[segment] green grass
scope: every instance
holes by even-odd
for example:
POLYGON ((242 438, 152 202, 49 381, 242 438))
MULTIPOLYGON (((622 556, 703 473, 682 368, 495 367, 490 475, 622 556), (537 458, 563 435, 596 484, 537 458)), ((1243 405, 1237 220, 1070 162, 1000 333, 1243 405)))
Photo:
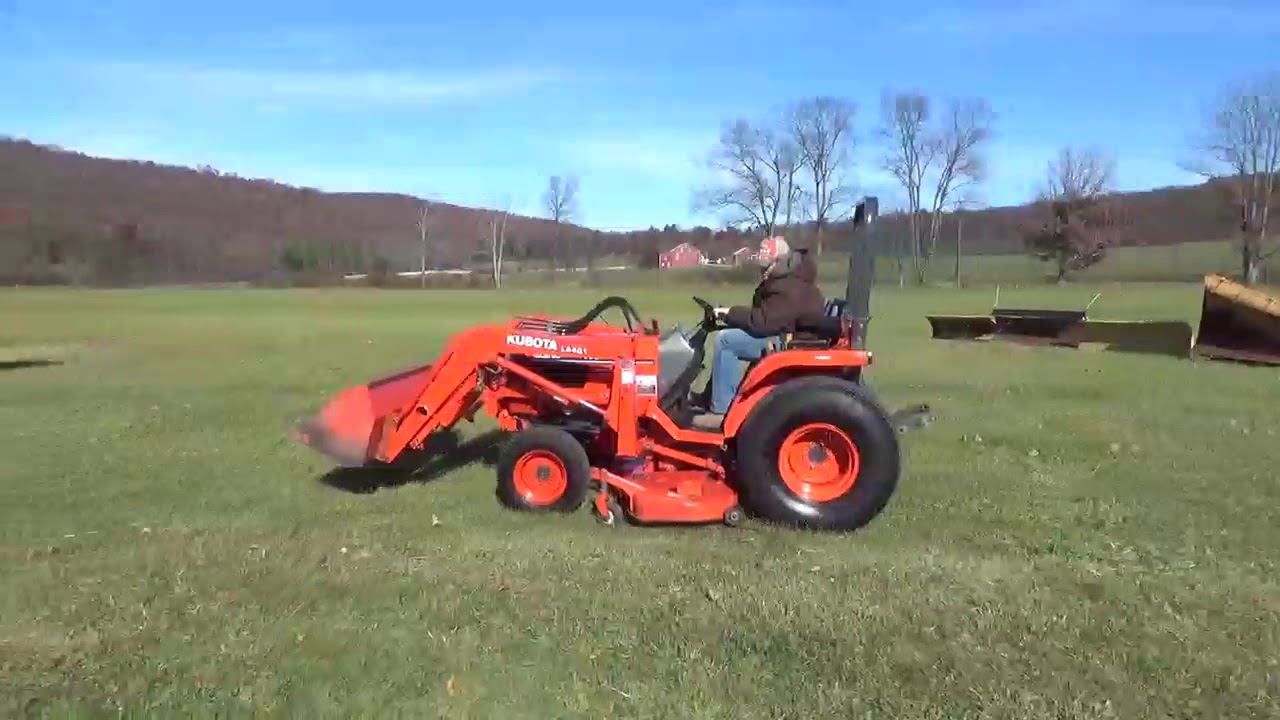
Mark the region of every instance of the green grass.
MULTIPOLYGON (((256 714, 282 716, 777 718, 1276 717, 1280 712, 1280 475, 1280 374, 1275 370, 1159 357, 929 341, 925 313, 989 310, 990 290, 878 291, 871 333, 874 387, 890 405, 933 402, 939 424, 907 439, 904 482, 884 515, 858 534, 838 536, 765 528, 607 529, 584 511, 562 519, 505 512, 494 499, 492 471, 481 461, 429 482, 353 495, 320 482, 329 464, 287 437, 292 422, 342 387, 430 357, 459 328, 536 307, 576 314, 596 300, 596 291, 427 292, 325 291, 7 291, 0 295, 0 345, 17 357, 54 347, 65 364, 0 372, 0 683, 0 716, 128 715, 162 717, 256 714)), ((1078 306, 1101 289, 1093 317, 1196 319, 1198 285, 1010 289, 1008 304, 1078 306)), ((698 317, 685 292, 651 289, 631 294, 640 311, 671 321, 698 317)), ((704 290, 709 300, 738 300, 746 289, 704 290)))

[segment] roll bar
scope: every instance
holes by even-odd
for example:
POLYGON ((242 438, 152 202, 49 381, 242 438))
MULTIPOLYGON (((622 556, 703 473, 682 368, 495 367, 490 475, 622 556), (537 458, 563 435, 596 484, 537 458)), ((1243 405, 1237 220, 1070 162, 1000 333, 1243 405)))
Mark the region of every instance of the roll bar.
POLYGON ((876 250, 874 240, 878 217, 878 196, 867 196, 856 204, 853 215, 853 235, 850 242, 848 270, 844 305, 840 314, 846 326, 845 331, 850 348, 865 349, 868 326, 870 319, 870 297, 874 279, 876 250))

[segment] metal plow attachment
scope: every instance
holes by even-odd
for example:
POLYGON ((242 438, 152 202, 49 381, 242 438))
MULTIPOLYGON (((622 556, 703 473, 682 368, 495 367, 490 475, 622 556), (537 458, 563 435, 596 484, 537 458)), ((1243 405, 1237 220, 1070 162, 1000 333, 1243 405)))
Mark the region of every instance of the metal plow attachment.
POLYGON ((1108 321, 1090 320, 1084 310, 1024 309, 1004 309, 996 307, 990 315, 952 316, 934 315, 928 317, 934 339, 979 341, 1002 340, 1027 345, 1042 345, 1135 353, 1148 353, 1189 358, 1192 346, 1192 328, 1188 323, 1176 321, 1108 321))
POLYGON ((1093 348, 1124 352, 1162 354, 1186 358, 1196 357, 1280 366, 1280 294, 1249 287, 1219 275, 1205 275, 1201 315, 1198 328, 1194 331, 1189 323, 1178 321, 1100 321, 1087 319, 1086 311, 1002 309, 996 306, 990 315, 928 315, 933 339, 983 341, 999 339, 1024 344, 1037 344, 1077 348, 1093 348))
POLYGON ((927 316, 935 339, 989 340, 998 338, 1030 344, 1063 344, 1067 331, 1074 325, 1084 321, 1086 314, 1082 311, 1060 310, 1004 309, 996 307, 990 315, 958 316, 927 316))
POLYGON ((1212 359, 1280 365, 1280 297, 1248 287, 1219 275, 1207 275, 1204 280, 1204 294, 1195 350, 1196 355, 1212 359))
POLYGON ((351 387, 338 393, 315 415, 298 420, 293 434, 300 442, 332 459, 343 467, 362 467, 373 459, 384 433, 390 430, 420 394, 432 377, 433 365, 425 365, 376 380, 368 384, 351 387))

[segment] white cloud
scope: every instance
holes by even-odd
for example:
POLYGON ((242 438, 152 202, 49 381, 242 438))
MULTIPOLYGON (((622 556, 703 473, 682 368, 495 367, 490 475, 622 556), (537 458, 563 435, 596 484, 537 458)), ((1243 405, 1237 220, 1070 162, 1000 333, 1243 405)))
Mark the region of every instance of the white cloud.
POLYGON ((515 94, 566 80, 568 76, 560 71, 519 66, 502 67, 468 72, 343 71, 312 71, 193 67, 135 64, 104 64, 90 67, 91 74, 103 82, 123 86, 149 85, 158 90, 179 94, 226 98, 235 97, 275 103, 304 100, 386 105, 427 105, 445 102, 464 101, 515 94))
POLYGON ((691 183, 700 178, 704 168, 702 160, 714 142, 715 134, 651 131, 640 131, 626 134, 588 136, 563 142, 562 153, 570 165, 589 173, 603 173, 645 177, 666 182, 691 183))

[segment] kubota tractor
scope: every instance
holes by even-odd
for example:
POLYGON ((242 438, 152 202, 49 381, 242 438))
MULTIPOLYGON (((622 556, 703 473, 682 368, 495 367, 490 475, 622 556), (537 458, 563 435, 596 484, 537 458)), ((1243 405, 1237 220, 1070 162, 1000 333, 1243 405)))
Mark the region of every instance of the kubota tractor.
POLYGON ((719 329, 710 303, 695 297, 704 317, 691 332, 677 326, 663 332, 655 319, 645 323, 626 298, 608 297, 579 319, 528 316, 466 330, 453 337, 437 362, 342 391, 315 416, 298 423, 299 440, 349 467, 393 463, 407 449, 421 449, 428 436, 483 411, 511 434, 497 462, 498 496, 507 507, 530 511, 572 512, 594 493, 594 510, 606 523, 739 523, 746 512, 769 521, 818 529, 847 530, 863 526, 881 512, 896 489, 900 471, 898 432, 931 420, 927 405, 889 416, 863 382, 873 356, 864 348, 873 264, 867 240, 876 223, 877 199, 867 197, 856 208, 846 298, 829 302, 830 311, 820 327, 796 328, 821 340, 790 341, 750 365, 719 432, 693 429, 693 384, 703 367, 707 336, 719 329), (621 311, 625 328, 600 321, 603 312, 621 311))

